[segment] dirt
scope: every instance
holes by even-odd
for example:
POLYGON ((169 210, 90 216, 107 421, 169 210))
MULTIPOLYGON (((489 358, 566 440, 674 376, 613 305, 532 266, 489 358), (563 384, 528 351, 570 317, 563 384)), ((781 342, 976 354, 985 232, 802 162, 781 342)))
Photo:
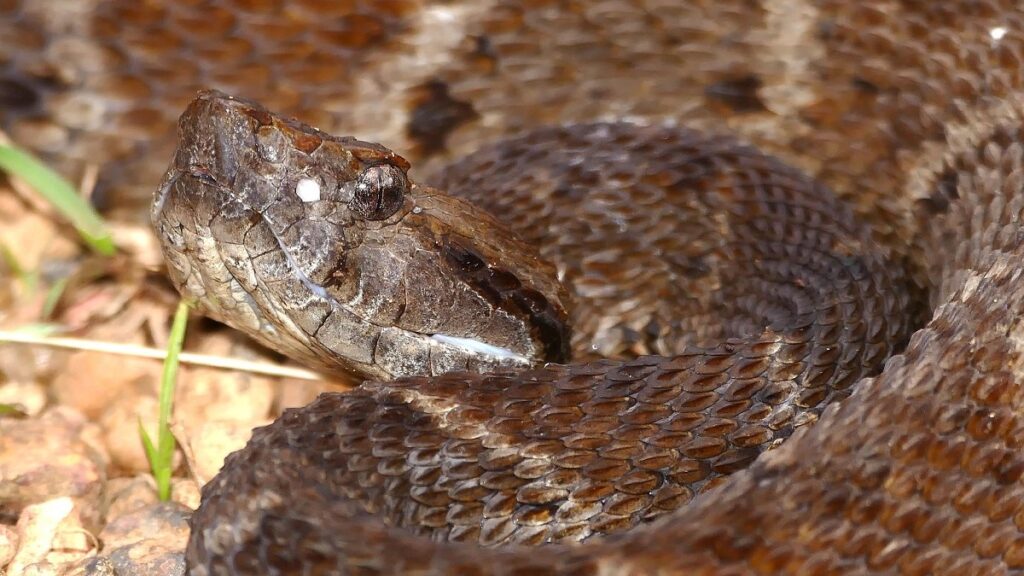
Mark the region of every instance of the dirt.
MULTIPOLYGON (((215 474, 227 454, 243 446, 252 428, 269 422, 286 407, 308 403, 321 391, 346 389, 348 383, 270 377, 239 370, 182 365, 177 382, 171 425, 177 440, 170 502, 160 502, 139 433, 141 424, 155 440, 159 410, 158 392, 162 369, 161 360, 109 353, 0 341, 0 575, 171 575, 184 573, 183 550, 187 539, 189 514, 198 504, 201 485, 215 474)), ((55 335, 83 342, 164 349, 177 296, 164 277, 156 240, 145 224, 112 226, 119 253, 113 257, 96 256, 83 246, 72 227, 30 193, 0 181, 0 269, 0 331, 22 331, 43 325, 55 335), (65 285, 53 306, 54 286, 65 285)), ((222 325, 192 317, 185 346, 188 352, 280 365, 283 360, 222 325)))

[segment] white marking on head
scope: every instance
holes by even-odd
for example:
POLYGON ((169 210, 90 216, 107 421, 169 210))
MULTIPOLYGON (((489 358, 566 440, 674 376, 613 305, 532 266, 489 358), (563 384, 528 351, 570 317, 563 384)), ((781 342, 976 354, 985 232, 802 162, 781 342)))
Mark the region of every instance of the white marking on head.
POLYGON ((529 362, 529 359, 508 349, 495 346, 469 338, 457 337, 438 333, 431 336, 432 339, 443 344, 447 344, 463 348, 470 351, 486 355, 500 359, 510 359, 523 362, 529 362))
POLYGON ((319 183, 315 180, 308 178, 301 178, 296 185, 295 192, 301 201, 308 203, 315 202, 320 200, 321 188, 319 183))
POLYGON ((998 26, 1000 27, 995 27, 989 30, 989 34, 991 38, 995 41, 999 41, 1006 35, 1007 31, 1006 27, 998 26))

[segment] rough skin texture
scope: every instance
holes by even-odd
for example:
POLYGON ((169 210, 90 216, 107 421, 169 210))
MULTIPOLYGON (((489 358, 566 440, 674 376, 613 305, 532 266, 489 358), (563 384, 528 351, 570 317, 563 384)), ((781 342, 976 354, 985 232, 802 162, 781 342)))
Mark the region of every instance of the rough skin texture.
MULTIPOLYGON (((291 571, 300 573, 629 574, 849 573, 996 574, 1024 571, 1024 423, 1021 419, 1022 268, 1024 11, 1017 2, 988 0, 847 2, 842 0, 517 2, 349 3, 334 17, 315 2, 270 2, 100 3, 2 2, 2 121, 15 136, 37 150, 63 154, 72 176, 82 162, 112 160, 100 179, 113 199, 138 198, 157 181, 171 151, 171 121, 203 85, 243 94, 334 133, 349 133, 399 151, 415 166, 408 177, 473 196, 481 179, 540 190, 590 190, 600 200, 616 171, 588 173, 590 150, 642 150, 663 128, 628 129, 617 144, 610 124, 530 131, 543 123, 577 124, 625 117, 648 125, 667 120, 715 132, 729 131, 798 167, 838 194, 869 228, 861 233, 824 194, 812 194, 834 242, 818 234, 813 215, 786 201, 763 228, 823 256, 806 272, 801 259, 777 268, 739 250, 750 284, 713 281, 736 278, 722 256, 737 254, 704 231, 757 232, 758 215, 726 209, 677 228, 651 219, 673 210, 636 201, 588 203, 579 196, 535 228, 530 203, 507 201, 503 189, 482 199, 523 237, 561 243, 561 211, 590 215, 610 204, 654 231, 638 241, 669 262, 679 233, 702 240, 665 273, 710 278, 667 319, 646 299, 605 333, 572 339, 577 353, 678 352, 728 336, 745 338, 722 356, 698 354, 551 367, 516 376, 451 376, 367 384, 348 396, 328 396, 262 430, 207 489, 189 551, 195 574, 291 571), (905 267, 931 311, 925 324, 876 376, 820 394, 808 354, 826 350, 834 314, 865 328, 837 332, 852 357, 877 360, 900 342, 899 290, 877 294, 856 288, 905 267), (818 419, 722 482, 713 464, 723 455, 742 455, 743 425, 762 426, 753 438, 770 442, 804 421, 818 419), (497 541, 573 540, 660 515, 655 521, 577 545, 481 548, 497 541), (815 280, 858 255, 871 274, 827 289, 815 280), (790 329, 797 327, 801 302, 808 303, 817 342, 788 355, 790 329), (520 134, 425 180, 442 161, 458 158, 500 135, 520 134), (734 377, 749 360, 767 382, 749 395, 734 377), (754 352, 764 324, 780 346, 765 357, 754 352), (705 321, 730 290, 753 299, 724 305, 721 319, 705 321), (722 388, 702 389, 714 380, 689 379, 704 370, 727 375, 722 388), (763 418, 789 406, 795 410, 777 431, 763 418), (782 370, 782 396, 770 393, 779 361, 801 367, 782 370), (580 169, 556 161, 579 143, 580 169), (844 396, 851 397, 822 410, 824 396, 844 396), (322 488, 338 479, 340 494, 322 488)), ((687 195, 705 200, 772 190, 759 170, 791 176, 792 170, 738 145, 665 127, 677 152, 654 163, 707 166, 686 153, 686 140, 710 147, 705 156, 729 160, 687 195)), ((572 297, 601 296, 601 276, 642 277, 629 250, 591 259, 546 254, 567 279, 572 297)), ((670 198, 674 177, 646 187, 644 161, 626 161, 627 198, 670 198)), ((616 226, 584 218, 583 238, 601 239, 616 226)), ((749 250, 771 250, 773 242, 747 240, 749 250)), ((804 193, 822 188, 794 175, 804 193)), ((662 275, 641 284, 675 286, 662 275)), ((600 161, 619 167, 613 152, 600 161)))
MULTIPOLYGON (((662 251, 684 257, 697 246, 706 305, 723 319, 706 347, 679 345, 681 354, 547 366, 526 373, 497 373, 487 361, 467 366, 480 371, 367 383, 352 393, 326 396, 259 432, 204 490, 204 503, 194 518, 189 557, 197 573, 242 570, 277 554, 273 539, 286 535, 262 524, 272 517, 292 520, 293 492, 310 493, 317 507, 348 500, 353 517, 326 515, 306 542, 276 560, 298 569, 318 547, 340 568, 355 564, 336 535, 353 522, 382 523, 436 540, 491 545, 581 541, 628 528, 675 510, 807 424, 864 377, 873 374, 909 333, 908 295, 901 269, 888 264, 850 212, 824 188, 778 162, 724 137, 711 138, 676 128, 643 128, 627 124, 598 124, 541 130, 462 160, 467 186, 482 196, 568 209, 575 204, 604 206, 601 216, 583 214, 577 224, 597 227, 623 206, 645 218, 644 205, 659 206, 658 214, 687 213, 706 226, 691 229, 706 245, 641 221, 595 239, 579 232, 558 257, 585 319, 627 294, 595 293, 583 271, 601 245, 637 250, 640 269, 660 255, 644 243, 660 235, 662 251), (532 181, 547 182, 558 199, 546 196, 544 185, 523 182, 522 170, 502 168, 500 158, 529 158, 532 181), (594 177, 565 172, 585 158, 594 177)), ((388 329, 381 331, 362 363, 351 360, 360 340, 333 328, 357 317, 406 327, 418 321, 495 345, 507 345, 509 329, 491 283, 452 282, 467 270, 499 272, 522 291, 520 276, 545 287, 537 257, 493 231, 499 225, 464 202, 433 191, 421 197, 412 183, 385 217, 367 221, 358 196, 367 171, 401 164, 389 151, 350 139, 331 139, 306 126, 276 118, 257 105, 209 91, 199 96, 180 120, 178 152, 154 204, 153 218, 176 285, 211 313, 286 353, 375 375, 392 368, 388 329), (432 215, 454 222, 474 222, 478 237, 459 236, 461 259, 450 270, 444 266, 448 234, 432 215), (293 191, 299 176, 329 181, 320 200, 303 203, 293 191), (376 294, 406 312, 394 318, 382 313, 376 294), (395 277, 416 288, 389 293, 395 277), (454 289, 456 296, 437 310, 430 306, 454 289), (262 149, 266 140, 282 144, 271 152, 262 149), (295 352, 304 342, 314 353, 295 352), (321 242, 325 224, 335 225, 321 242)), ((539 209, 534 224, 572 237, 572 227, 539 209)), ((655 345, 671 347, 682 324, 648 334, 655 345)), ((408 373, 440 374, 458 367, 436 362, 408 373)), ((668 278, 682 275, 671 269, 645 272, 668 278)), ((548 304, 537 292, 538 310, 548 304)))

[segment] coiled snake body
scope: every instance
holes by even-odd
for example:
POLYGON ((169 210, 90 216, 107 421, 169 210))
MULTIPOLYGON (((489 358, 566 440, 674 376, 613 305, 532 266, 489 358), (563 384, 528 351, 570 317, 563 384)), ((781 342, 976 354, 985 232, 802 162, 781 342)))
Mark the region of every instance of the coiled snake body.
POLYGON ((308 117, 321 127, 409 148, 409 159, 370 141, 334 137, 250 102, 207 90, 192 100, 179 122, 178 147, 152 206, 173 281, 207 312, 304 361, 372 377, 352 393, 328 395, 260 430, 204 490, 187 553, 193 574, 288 573, 586 574, 703 573, 1009 573, 1024 567, 1024 503, 1020 374, 1024 186, 1020 96, 1024 9, 1013 2, 797 1, 666 3, 620 1, 480 4, 350 3, 318 27, 295 31, 314 3, 205 4, 163 9, 99 3, 90 19, 68 18, 63 28, 46 30, 36 6, 14 6, 21 35, 35 32, 56 56, 69 43, 92 41, 116 17, 139 27, 98 42, 91 76, 74 76, 75 66, 8 49, 5 122, 14 133, 48 127, 67 149, 95 152, 114 117, 134 159, 105 177, 110 194, 127 196, 145 174, 163 106, 203 83, 256 97, 302 115, 301 80, 323 112, 308 117), (165 83, 174 68, 154 56, 171 44, 188 81, 165 83), (347 80, 334 96, 318 91, 323 69, 347 80), (921 294, 926 294, 932 315, 913 335, 921 294), (428 181, 416 174, 445 159, 459 158, 428 181), (729 129, 777 157, 716 133, 729 129), (104 123, 69 116, 75 104, 104 123), (208 38, 227 33, 231 40, 213 50, 208 38), (287 75, 288 50, 304 56, 287 75), (437 62, 426 78, 412 70, 437 62))

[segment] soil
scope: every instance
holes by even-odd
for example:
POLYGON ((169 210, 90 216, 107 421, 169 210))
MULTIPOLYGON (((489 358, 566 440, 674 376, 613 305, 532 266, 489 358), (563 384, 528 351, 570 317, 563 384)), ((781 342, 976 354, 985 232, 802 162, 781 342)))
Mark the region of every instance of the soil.
MULTIPOLYGON (((0 575, 182 575, 190 512, 198 505, 201 485, 215 475, 227 454, 242 447, 255 427, 268 423, 286 407, 306 404, 322 391, 347 389, 352 383, 264 376, 241 370, 182 365, 177 380, 171 426, 177 441, 170 502, 160 502, 139 433, 141 424, 155 440, 162 360, 125 355, 0 341, 0 575)), ((178 296, 165 277, 155 237, 146 225, 110 224, 119 253, 111 258, 91 254, 70 225, 18 182, 0 181, 0 331, 55 330, 53 334, 83 341, 164 349, 178 296)), ((224 326, 192 316, 185 345, 185 351, 280 365, 286 361, 224 326)))

